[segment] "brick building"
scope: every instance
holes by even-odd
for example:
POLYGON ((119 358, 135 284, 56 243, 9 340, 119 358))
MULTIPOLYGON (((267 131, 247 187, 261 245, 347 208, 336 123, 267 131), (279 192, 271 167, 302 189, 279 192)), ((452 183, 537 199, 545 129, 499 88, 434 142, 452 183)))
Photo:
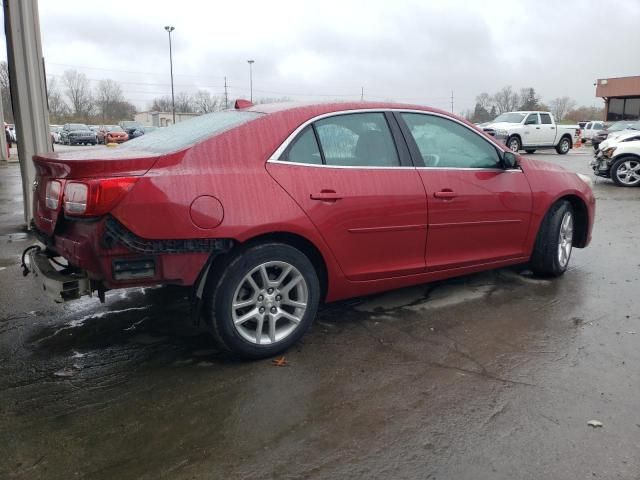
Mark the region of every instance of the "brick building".
POLYGON ((596 83, 596 96, 604 99, 605 103, 605 118, 607 121, 630 120, 640 120, 640 76, 632 76, 630 77, 623 77, 603 79, 598 79, 596 83))

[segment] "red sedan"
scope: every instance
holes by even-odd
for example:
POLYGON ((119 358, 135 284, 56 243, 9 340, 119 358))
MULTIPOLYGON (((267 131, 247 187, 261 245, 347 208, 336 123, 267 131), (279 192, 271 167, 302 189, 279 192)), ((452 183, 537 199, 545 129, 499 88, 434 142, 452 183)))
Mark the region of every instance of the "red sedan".
POLYGON ((545 162, 519 157, 466 121, 441 111, 419 106, 382 103, 359 103, 300 105, 283 104, 254 106, 244 101, 237 109, 202 116, 135 139, 114 150, 78 151, 34 156, 37 173, 34 226, 44 246, 29 250, 29 267, 58 302, 97 292, 102 299, 107 289, 160 284, 192 286, 194 312, 207 321, 222 346, 241 357, 256 358, 277 354, 296 342, 310 326, 320 302, 328 302, 525 262, 539 275, 559 276, 566 270, 573 247, 584 248, 590 241, 596 203, 587 178, 545 162), (50 264, 53 257, 69 265, 63 270, 50 264))
POLYGON ((96 135, 98 143, 106 144, 113 143, 122 143, 128 140, 129 136, 120 126, 116 125, 104 125, 99 128, 96 135))

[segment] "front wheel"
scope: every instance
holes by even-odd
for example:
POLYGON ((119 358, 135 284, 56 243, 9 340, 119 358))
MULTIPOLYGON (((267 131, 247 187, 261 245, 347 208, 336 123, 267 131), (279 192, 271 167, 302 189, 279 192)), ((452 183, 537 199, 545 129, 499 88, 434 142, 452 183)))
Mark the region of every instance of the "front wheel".
POLYGON ((267 243, 242 250, 235 254, 210 277, 207 288, 208 320, 211 324, 217 341, 228 352, 247 359, 257 359, 272 356, 282 352, 299 340, 309 327, 316 314, 320 299, 320 288, 317 273, 311 261, 299 250, 289 245, 278 243, 267 243))
POLYGON ((514 136, 508 139, 507 144, 508 148, 513 152, 516 153, 520 150, 522 146, 519 138, 514 136))
POLYGON ((571 147, 571 143, 569 139, 565 137, 564 138, 563 137, 557 146, 556 145, 556 150, 558 154, 564 155, 565 154, 569 151, 571 147))
POLYGON ((563 274, 567 269, 572 251, 574 226, 574 213, 570 203, 566 201, 561 201, 553 205, 543 220, 539 230, 530 264, 532 271, 537 275, 557 277, 563 274))
POLYGON ((611 179, 619 186, 626 187, 631 187, 640 185, 640 160, 635 158, 620 158, 613 163, 610 170, 611 179))

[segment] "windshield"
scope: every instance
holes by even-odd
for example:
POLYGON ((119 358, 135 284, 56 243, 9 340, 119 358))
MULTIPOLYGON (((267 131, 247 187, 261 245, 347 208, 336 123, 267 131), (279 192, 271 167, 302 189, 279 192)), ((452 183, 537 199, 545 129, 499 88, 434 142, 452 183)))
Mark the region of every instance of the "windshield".
POLYGON ((83 124, 69 124, 69 129, 72 130, 90 130, 87 125, 83 124))
POLYGON ((525 114, 521 113, 515 113, 504 113, 500 115, 493 120, 494 123, 504 122, 509 123, 521 123, 525 116, 525 114))
POLYGON ((106 129, 109 132, 124 132, 124 129, 123 131, 122 127, 116 125, 114 126, 107 126, 106 129))
POLYGON ((181 150, 212 136, 255 119, 263 114, 252 112, 222 111, 204 115, 187 120, 165 128, 158 129, 127 142, 118 148, 126 150, 141 150, 159 153, 168 153, 181 150))

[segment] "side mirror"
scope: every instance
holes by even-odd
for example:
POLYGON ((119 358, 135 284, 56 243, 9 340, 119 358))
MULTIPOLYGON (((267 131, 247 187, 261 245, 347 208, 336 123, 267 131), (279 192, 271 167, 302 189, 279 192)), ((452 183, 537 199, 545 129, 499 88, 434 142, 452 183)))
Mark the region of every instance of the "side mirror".
POLYGON ((505 152, 502 159, 503 163, 503 166, 507 169, 514 169, 518 167, 519 166, 517 156, 512 152, 505 152))

